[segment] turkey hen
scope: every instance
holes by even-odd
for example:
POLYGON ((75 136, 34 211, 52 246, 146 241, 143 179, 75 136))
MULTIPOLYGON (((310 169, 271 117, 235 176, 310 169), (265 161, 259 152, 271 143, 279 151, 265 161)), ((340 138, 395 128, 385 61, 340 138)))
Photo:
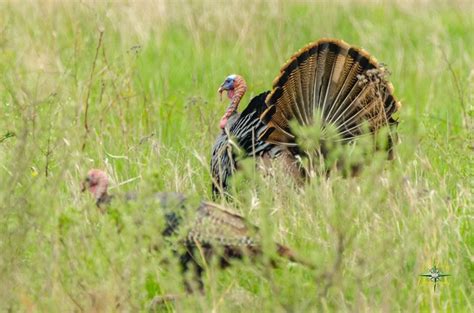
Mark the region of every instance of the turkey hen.
MULTIPOLYGON (((394 96, 392 84, 386 80, 387 70, 365 51, 349 45, 341 40, 329 39, 322 39, 304 47, 292 56, 282 68, 278 77, 274 80, 272 90, 261 93, 252 99, 246 109, 240 115, 237 111, 238 106, 247 89, 246 81, 239 75, 229 75, 217 91, 222 95, 225 90, 231 102, 220 122, 221 132, 214 143, 211 159, 212 188, 213 196, 226 193, 230 178, 237 166, 235 148, 239 147, 248 156, 269 158, 282 157, 290 168, 291 172, 299 176, 304 176, 306 171, 297 163, 298 155, 309 155, 297 143, 297 136, 289 123, 296 123, 301 126, 316 126, 320 128, 320 132, 327 135, 323 140, 332 140, 343 143, 349 143, 368 132, 374 135, 382 128, 388 126, 392 132, 398 123, 392 116, 401 106, 394 96), (328 131, 329 126, 336 130, 333 134, 328 131)), ((389 131, 386 146, 390 159, 392 156, 393 134, 389 131)), ((323 156, 327 154, 322 143, 319 152, 323 156)))
MULTIPOLYGON (((169 192, 171 193, 157 193, 156 197, 165 222, 165 228, 160 230, 163 237, 171 237, 176 236, 184 252, 179 253, 175 250, 184 274, 192 267, 195 271, 195 278, 200 290, 203 291, 202 277, 203 267, 199 261, 203 255, 208 263, 212 257, 217 257, 221 268, 229 267, 231 259, 242 259, 245 255, 254 258, 262 253, 258 232, 258 228, 248 223, 242 216, 231 212, 216 204, 208 202, 203 202, 194 210, 189 210, 186 204, 186 199, 183 194, 169 192)), ((104 214, 112 202, 121 199, 108 193, 109 178, 103 170, 91 169, 82 184, 82 191, 89 190, 96 200, 96 204, 104 214)), ((312 268, 311 264, 301 259, 289 248, 280 244, 275 244, 276 252, 281 256, 291 261, 299 263, 312 268)), ((188 292, 193 292, 191 285, 185 280, 185 285, 188 292)), ((137 196, 126 195, 123 199, 132 200, 137 196)))

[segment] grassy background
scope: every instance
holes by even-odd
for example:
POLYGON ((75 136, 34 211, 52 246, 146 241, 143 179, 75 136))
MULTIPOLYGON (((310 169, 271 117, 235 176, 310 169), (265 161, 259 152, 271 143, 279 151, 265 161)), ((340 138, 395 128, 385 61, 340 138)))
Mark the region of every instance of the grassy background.
POLYGON ((245 262, 223 272, 211 265, 205 277, 206 296, 192 296, 162 310, 186 312, 278 312, 343 311, 394 312, 432 311, 473 312, 473 179, 474 31, 474 5, 469 1, 427 1, 309 3, 276 1, 239 1, 99 2, 13 1, 0 3, 0 310, 37 312, 102 311, 144 311, 153 295, 182 292, 177 264, 163 262, 170 252, 166 245, 158 252, 146 248, 152 243, 159 243, 156 212, 137 203, 117 208, 126 228, 118 235, 112 215, 99 215, 90 197, 79 193, 79 184, 89 167, 105 168, 113 180, 114 192, 138 190, 144 193, 160 190, 179 191, 195 197, 210 198, 209 156, 226 103, 219 102, 215 89, 229 73, 241 73, 247 80, 250 89, 243 102, 269 87, 284 61, 303 45, 321 37, 336 37, 366 49, 389 67, 396 94, 403 104, 400 114, 400 140, 395 161, 388 164, 375 159, 360 177, 348 180, 335 175, 327 179, 315 178, 299 191, 289 185, 281 174, 268 179, 247 171, 236 180, 245 186, 230 206, 261 226, 265 243, 273 239, 291 245, 301 255, 319 265, 314 271, 282 261, 279 269, 269 270, 267 261, 255 266, 245 262), (434 291, 432 284, 417 277, 435 264, 452 275, 434 291), (132 221, 139 217, 147 222, 136 228, 132 221))

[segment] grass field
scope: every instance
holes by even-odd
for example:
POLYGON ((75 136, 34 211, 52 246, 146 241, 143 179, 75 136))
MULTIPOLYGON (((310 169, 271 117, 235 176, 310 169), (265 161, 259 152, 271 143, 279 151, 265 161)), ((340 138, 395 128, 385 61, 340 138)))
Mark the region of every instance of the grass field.
POLYGON ((473 214, 474 162, 474 4, 470 1, 366 1, 358 2, 222 1, 158 1, 152 2, 1 1, 0 11, 0 312, 143 312, 154 295, 183 292, 177 264, 164 261, 171 254, 166 245, 158 252, 148 250, 149 243, 160 243, 156 209, 133 204, 117 208, 126 228, 118 235, 113 216, 99 214, 90 195, 80 194, 80 182, 89 168, 104 168, 113 179, 114 193, 138 190, 145 194, 158 190, 183 192, 192 197, 210 199, 209 154, 227 103, 219 101, 216 89, 229 73, 243 74, 250 87, 243 104, 259 92, 269 89, 282 64, 299 48, 321 37, 334 37, 363 48, 389 67, 396 95, 402 103, 396 160, 387 163, 377 156, 358 178, 345 179, 336 174, 326 179, 316 177, 303 188, 294 189, 282 174, 267 179, 249 170, 238 176, 234 185, 239 192, 230 206, 261 227, 265 248, 273 239, 289 245, 305 258, 317 264, 316 271, 281 260, 277 269, 270 269, 267 257, 257 264, 242 262, 223 272, 211 264, 205 276, 206 294, 190 296, 160 308, 164 311, 193 312, 473 312, 474 250, 473 214), (451 275, 433 290, 433 283, 418 277, 435 265, 451 275), (139 228, 132 221, 138 217, 146 221, 139 228))

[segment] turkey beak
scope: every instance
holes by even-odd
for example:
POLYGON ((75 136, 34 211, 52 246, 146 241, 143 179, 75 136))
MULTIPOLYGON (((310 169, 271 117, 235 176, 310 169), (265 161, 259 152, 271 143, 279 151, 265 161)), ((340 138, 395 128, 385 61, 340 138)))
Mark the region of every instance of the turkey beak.
POLYGON ((221 102, 222 100, 222 94, 224 90, 225 90, 223 85, 225 84, 223 84, 219 87, 218 91, 220 99, 221 102))
POLYGON ((85 192, 87 188, 88 184, 89 186, 90 179, 91 178, 87 177, 83 180, 85 181, 82 181, 81 186, 81 192, 85 192))

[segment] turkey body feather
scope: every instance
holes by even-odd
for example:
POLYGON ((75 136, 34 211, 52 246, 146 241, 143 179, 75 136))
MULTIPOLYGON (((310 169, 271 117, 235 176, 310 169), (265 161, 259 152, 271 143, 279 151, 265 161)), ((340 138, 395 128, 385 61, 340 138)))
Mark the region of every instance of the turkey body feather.
MULTIPOLYGON (((164 227, 161 231, 161 235, 179 243, 181 248, 175 250, 174 252, 179 259, 183 273, 193 268, 195 281, 202 292, 203 286, 201 277, 204 270, 203 263, 209 263, 213 257, 217 257, 219 264, 222 268, 229 266, 232 259, 240 259, 246 256, 255 257, 262 253, 261 242, 258 232, 258 228, 248 223, 242 216, 214 203, 202 201, 197 208, 191 208, 185 196, 179 193, 171 192, 161 192, 153 195, 152 202, 145 202, 148 206, 157 203, 165 221, 164 227)), ((123 196, 107 194, 105 187, 103 195, 96 198, 96 205, 105 214, 113 204, 122 201, 137 201, 139 197, 135 194, 127 194, 123 196)), ((309 267, 315 267, 296 256, 290 248, 279 244, 275 244, 275 250, 279 255, 292 261, 301 263, 309 267)), ((185 279, 185 285, 188 292, 192 292, 194 287, 185 279)), ((125 225, 119 222, 118 231, 120 232, 125 225)), ((136 221, 137 225, 141 225, 141 221, 136 221)))
POLYGON ((242 149, 244 155, 251 156, 261 156, 265 153, 269 153, 276 157, 279 151, 279 147, 271 143, 265 141, 258 138, 261 131, 265 128, 265 124, 259 118, 266 108, 265 100, 270 92, 266 91, 254 97, 246 108, 242 113, 234 113, 229 120, 226 127, 218 136, 213 147, 211 159, 211 171, 213 180, 212 191, 214 195, 225 192, 228 186, 228 179, 236 169, 237 163, 236 159, 237 157, 236 149, 242 149))

